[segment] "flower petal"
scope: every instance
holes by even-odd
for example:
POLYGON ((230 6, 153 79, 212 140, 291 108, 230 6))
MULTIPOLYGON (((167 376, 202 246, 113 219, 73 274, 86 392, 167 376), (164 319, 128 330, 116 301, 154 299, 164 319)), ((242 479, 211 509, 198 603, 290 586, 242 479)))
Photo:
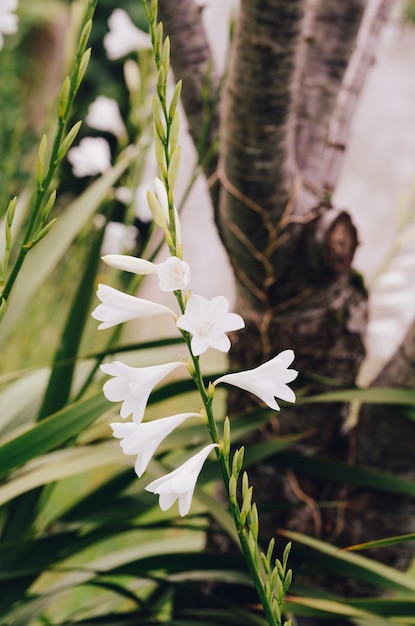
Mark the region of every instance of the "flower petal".
POLYGON ((157 265, 157 275, 160 281, 159 286, 162 291, 171 292, 188 288, 190 284, 190 266, 184 261, 175 256, 171 256, 164 262, 157 265))
POLYGON ((218 444, 209 444, 195 455, 186 461, 183 465, 164 476, 153 481, 145 487, 146 490, 159 495, 159 505, 162 510, 166 510, 172 506, 176 499, 179 499, 179 513, 182 517, 187 514, 190 508, 192 498, 198 476, 207 457, 218 444))
POLYGON ((276 397, 288 402, 295 402, 295 393, 288 387, 287 383, 291 382, 298 376, 298 372, 292 369, 288 369, 294 358, 294 353, 291 349, 282 352, 269 361, 253 369, 225 375, 214 381, 214 385, 225 383, 238 387, 255 395, 271 408, 275 410, 281 409, 275 399, 276 397))
POLYGON ((126 271, 140 275, 145 275, 152 274, 157 272, 157 265, 147 260, 132 256, 124 255, 111 254, 102 257, 102 260, 108 265, 113 268, 126 271))
POLYGON ((210 347, 226 352, 230 349, 231 342, 226 335, 227 332, 240 329, 244 327, 244 322, 241 316, 234 313, 229 313, 229 302, 225 297, 221 296, 216 297, 209 301, 204 297, 192 294, 187 302, 184 314, 177 319, 176 323, 177 327, 188 332, 192 335, 192 339, 191 346, 193 354, 197 356, 203 353, 210 347))
POLYGON ((113 363, 101 365, 101 370, 114 378, 105 383, 103 389, 105 397, 110 401, 115 402, 122 402, 120 416, 124 419, 132 414, 134 422, 138 424, 142 421, 148 399, 154 387, 164 378, 178 367, 185 365, 183 362, 175 362, 159 365, 140 368, 134 368, 120 362, 113 362, 113 363))
POLYGON ((97 329, 106 329, 121 323, 134 319, 161 314, 168 313, 174 317, 175 315, 173 311, 167 307, 150 301, 126 294, 107 285, 101 284, 98 287, 97 295, 103 304, 98 305, 91 314, 92 317, 102 322, 97 329))

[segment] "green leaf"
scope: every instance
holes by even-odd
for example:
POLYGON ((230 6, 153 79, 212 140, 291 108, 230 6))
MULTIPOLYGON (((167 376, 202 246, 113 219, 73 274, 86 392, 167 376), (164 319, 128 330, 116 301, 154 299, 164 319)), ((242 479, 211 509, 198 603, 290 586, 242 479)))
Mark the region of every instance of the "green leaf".
POLYGON ((342 551, 337 547, 320 540, 296 532, 285 530, 278 530, 279 533, 293 542, 293 548, 297 549, 299 544, 307 548, 306 557, 310 563, 317 563, 319 567, 324 568, 326 575, 329 571, 333 571, 340 576, 351 577, 388 590, 394 590, 402 592, 415 591, 415 579, 408 575, 393 568, 360 555, 342 551))
POLYGON ((75 358, 78 352, 85 324, 90 313, 89 309, 92 296, 94 292, 93 286, 100 261, 99 254, 105 229, 103 228, 95 233, 85 263, 85 269, 80 281, 67 318, 55 357, 51 374, 48 385, 39 414, 38 420, 42 419, 64 407, 69 398, 75 367, 75 358))
POLYGON ((406 534, 398 536, 390 537, 383 539, 353 545, 343 549, 345 551, 351 552, 352 551, 357 551, 375 548, 380 548, 415 540, 415 533, 406 534))
POLYGON ((308 457, 295 454, 281 452, 278 458, 279 466, 292 468, 296 471, 302 472, 307 475, 311 475, 321 477, 327 480, 377 489, 378 490, 415 496, 415 482, 409 479, 401 478, 395 475, 362 467, 354 466, 325 459, 314 457, 308 457))
POLYGON ((92 446, 76 447, 56 451, 42 457, 37 458, 33 467, 31 464, 14 478, 0 487, 0 506, 20 495, 38 487, 51 483, 101 467, 111 464, 120 465, 120 472, 126 463, 124 456, 118 454, 118 447, 115 440, 92 446))
POLYGON ((77 403, 70 406, 49 417, 42 422, 28 429, 24 433, 5 443, 0 450, 0 475, 5 474, 34 458, 55 448, 82 432, 83 429, 94 421, 108 409, 110 405, 103 395, 99 395, 77 403))
POLYGON ((323 403, 332 402, 349 402, 356 400, 363 403, 380 404, 407 405, 415 406, 415 394, 414 390, 395 388, 371 388, 365 389, 358 388, 354 389, 347 389, 329 392, 312 396, 307 396, 298 398, 297 404, 323 403))
POLYGON ((116 165, 88 187, 86 191, 67 207, 54 227, 53 237, 48 237, 42 240, 30 253, 30 261, 24 264, 7 305, 7 309, 0 326, 0 346, 3 343, 25 310, 28 301, 37 291, 44 280, 59 262, 72 242, 86 223, 94 214, 113 185, 127 168, 133 157, 131 151, 127 151, 120 159, 116 165))

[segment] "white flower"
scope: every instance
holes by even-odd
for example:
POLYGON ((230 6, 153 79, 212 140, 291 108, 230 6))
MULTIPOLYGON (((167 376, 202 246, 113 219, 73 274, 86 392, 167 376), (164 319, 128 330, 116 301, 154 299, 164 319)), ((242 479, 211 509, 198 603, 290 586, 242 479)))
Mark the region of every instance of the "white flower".
POLYGON ((92 128, 107 132, 114 134, 118 138, 122 138, 126 137, 126 129, 119 110, 118 103, 114 100, 104 95, 100 95, 96 99, 89 107, 87 116, 86 117, 86 123, 92 128))
POLYGON ((190 417, 200 417, 200 414, 194 413, 184 413, 155 420, 150 422, 138 424, 134 422, 122 423, 112 423, 110 425, 113 430, 113 436, 120 439, 120 445, 125 455, 137 455, 135 466, 135 472, 139 478, 145 471, 153 455, 160 444, 174 429, 190 417))
POLYGON ((128 15, 123 9, 118 8, 113 11, 109 19, 108 23, 110 30, 104 37, 104 46, 109 59, 115 60, 120 58, 135 51, 151 49, 151 39, 149 35, 135 26, 128 15))
POLYGON ((157 265, 154 263, 144 259, 132 256, 124 255, 111 254, 102 257, 102 260, 108 265, 113 268, 141 275, 155 274, 157 271, 157 265))
POLYGON ((167 307, 150 301, 126 294, 107 285, 101 284, 98 287, 97 295, 101 302, 91 314, 93 318, 102 322, 97 329, 106 329, 121 323, 134 319, 166 313, 168 313, 174 317, 174 312, 167 307))
POLYGON ((192 335, 191 348, 194 355, 197 356, 204 352, 210 347, 226 352, 230 349, 231 342, 225 333, 243 328, 245 324, 241 316, 237 314, 228 312, 229 308, 229 302, 225 297, 221 296, 214 297, 211 301, 201 296, 191 295, 186 305, 185 314, 180 317, 176 323, 179 328, 188 332, 192 335))
POLYGON ((148 185, 143 183, 138 186, 134 193, 129 187, 118 187, 115 191, 115 198, 119 201, 128 206, 132 204, 133 206, 135 216, 142 222, 145 223, 151 222, 153 218, 152 214, 147 202, 146 196, 148 185))
POLYGON ((78 146, 70 149, 68 153, 68 159, 73 167, 73 172, 76 177, 93 176, 101 174, 111 167, 111 154, 108 142, 103 137, 85 137, 80 142, 78 146))
POLYGON ((159 284, 161 291, 170 292, 187 288, 190 283, 190 267, 186 262, 174 256, 170 257, 164 262, 157 264, 151 262, 140 258, 124 255, 107 255, 102 258, 106 264, 114 268, 138 274, 139 275, 157 274, 160 282, 159 284))
POLYGON ((18 26, 18 20, 17 16, 12 13, 17 10, 18 6, 18 0, 0 0, 0 50, 3 49, 4 41, 3 34, 13 34, 17 32, 18 26))
POLYGON ((189 511, 196 483, 204 462, 209 454, 218 444, 210 444, 204 448, 178 468, 170 473, 160 478, 155 480, 145 487, 146 490, 159 495, 159 506, 164 511, 168 509, 172 506, 176 499, 178 498, 179 514, 184 517, 189 511))
POLYGON ((106 398, 112 402, 122 402, 120 413, 121 418, 125 419, 132 414, 134 422, 137 424, 141 423, 149 396, 153 389, 160 381, 177 368, 185 364, 182 362, 175 362, 159 365, 140 368, 135 368, 119 362, 114 362, 110 364, 101 365, 101 370, 113 377, 103 385, 103 391, 106 398))
POLYGON ((169 292, 188 288, 190 284, 190 266, 184 261, 175 256, 171 256, 164 262, 157 265, 157 275, 160 281, 159 286, 162 291, 169 292))
POLYGON ((261 399, 271 408, 277 410, 281 410, 275 399, 277 397, 282 400, 290 402, 295 402, 296 397, 293 391, 285 384, 291 382, 299 375, 297 371, 293 369, 288 369, 294 358, 294 352, 291 350, 285 350, 269 361, 254 369, 225 375, 214 381, 214 385, 221 383, 227 383, 245 390, 255 395, 261 399))
POLYGON ((104 256, 114 254, 121 254, 124 252, 130 252, 134 250, 136 246, 138 233, 138 229, 131 225, 126 225, 120 222, 110 221, 106 224, 103 242, 101 248, 101 254, 104 256))

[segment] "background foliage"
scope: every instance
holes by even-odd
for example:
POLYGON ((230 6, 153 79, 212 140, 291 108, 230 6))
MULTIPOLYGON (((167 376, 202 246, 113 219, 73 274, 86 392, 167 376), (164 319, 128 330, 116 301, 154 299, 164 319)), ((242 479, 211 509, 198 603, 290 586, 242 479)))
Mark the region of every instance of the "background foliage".
MULTIPOLYGON (((101 394, 102 380, 96 368, 102 359, 121 354, 133 363, 156 362, 181 348, 168 336, 137 344, 132 329, 125 336, 108 330, 99 337, 89 316, 96 282, 106 274, 99 260, 104 227, 94 222, 94 215, 115 213, 118 219, 129 218, 113 200, 112 187, 128 177, 134 165, 132 157, 119 153, 113 145, 115 166, 95 181, 75 180, 66 162, 61 168, 59 200, 54 210, 60 221, 30 254, 10 300, 11 315, 4 318, 0 330, 1 358, 0 395, 0 520, 1 534, 0 557, 0 625, 5 626, 78 625, 197 624, 265 624, 249 593, 250 583, 238 550, 223 555, 206 549, 206 533, 214 520, 215 533, 236 542, 230 515, 215 498, 216 465, 207 465, 198 486, 191 513, 184 521, 174 512, 162 513, 110 436, 108 424, 117 412, 101 394), (231 588, 244 585, 250 605, 232 602, 231 588), (230 595, 215 595, 216 583, 226 584, 230 595)), ((293 541, 294 586, 286 607, 287 615, 307 615, 330 619, 341 616, 358 625, 415 624, 415 579, 412 572, 403 573, 358 553, 341 551, 325 543, 293 532, 281 531, 279 542, 293 541), (367 597, 353 600, 329 594, 319 587, 319 575, 323 570, 344 581, 355 578, 367 592, 367 597), (302 588, 303 565, 315 571, 315 587, 302 588)), ((22 1, 20 31, 1 54, 0 74, 0 180, 2 216, 10 196, 29 197, 34 184, 31 174, 42 130, 28 125, 28 97, 27 75, 43 74, 30 55, 30 41, 37 38, 49 20, 51 5, 60 11, 65 3, 42 2, 35 13, 22 1)), ((109 63, 100 44, 113 3, 100 1, 90 40, 95 52, 72 112, 73 122, 85 117, 88 106, 100 92, 117 99, 124 114, 128 114, 128 96, 122 76, 122 62, 109 63)), ((415 495, 415 484, 375 472, 304 458, 296 460, 305 472, 351 485, 374 485, 380 490, 415 495)), ((357 400, 402 405, 413 420, 415 401, 413 393, 398 389, 378 391, 342 390, 314 398, 307 396, 307 380, 299 391, 301 403, 357 400)), ((196 448, 203 435, 199 426, 187 425, 168 437, 149 468, 154 478, 188 455, 187 440, 196 448)), ((188 381, 173 379, 151 395, 150 410, 154 415, 178 403, 191 406, 193 389, 188 381)), ((249 446, 247 466, 277 456, 282 467, 297 437, 272 436, 249 446)), ((258 431, 270 418, 270 411, 257 409, 233 416, 234 446, 258 431)), ((139 2, 123 3, 137 25, 145 26, 139 2)), ((151 228, 140 243, 141 251, 156 246, 151 228)), ((148 122, 143 108, 143 128, 131 128, 131 141, 138 141, 148 122)), ((55 105, 43 120, 47 133, 52 133, 55 105)), ((209 363, 212 372, 224 371, 225 362, 209 363)), ((412 535, 394 541, 414 541, 412 535)))

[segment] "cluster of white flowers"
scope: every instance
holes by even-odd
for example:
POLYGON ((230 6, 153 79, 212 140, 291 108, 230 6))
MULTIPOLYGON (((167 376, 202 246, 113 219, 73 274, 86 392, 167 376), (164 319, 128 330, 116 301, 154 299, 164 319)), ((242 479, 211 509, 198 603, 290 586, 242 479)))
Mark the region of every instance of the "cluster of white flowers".
MULTIPOLYGON (((171 256, 161 263, 155 263, 139 258, 123 255, 108 255, 102 258, 110 267, 141 275, 155 274, 159 281, 160 291, 181 293, 181 299, 185 304, 183 313, 178 315, 167 306, 124 293, 107 285, 99 284, 97 295, 101 302, 91 314, 100 322, 99 329, 105 329, 130 320, 149 316, 166 314, 170 316, 180 331, 189 336, 192 355, 197 358, 211 347, 226 353, 232 345, 226 333, 244 328, 244 321, 240 315, 229 312, 229 301, 221 295, 210 300, 190 292, 190 268, 186 262, 176 256, 171 256)), ((150 423, 142 423, 148 399, 154 387, 185 362, 175 362, 147 367, 135 368, 119 362, 101 365, 101 370, 112 377, 103 387, 104 394, 110 402, 121 402, 120 416, 124 419, 132 416, 132 421, 125 423, 112 423, 113 435, 120 440, 121 447, 125 454, 136 456, 135 470, 138 476, 142 475, 159 444, 178 426, 191 417, 201 417, 200 413, 185 413, 161 418, 150 423)), ((213 388, 220 383, 226 383, 251 392, 273 409, 280 410, 275 397, 290 402, 295 402, 295 393, 286 385, 297 377, 298 371, 288 368, 294 358, 293 351, 287 350, 255 369, 224 375, 213 382, 213 388)), ((160 496, 159 501, 160 507, 165 511, 178 499, 180 516, 186 515, 189 510, 197 479, 207 456, 219 444, 211 442, 176 470, 150 483, 145 489, 160 496)), ((159 187, 158 194, 163 196, 159 187)))
POLYGON ((16 33, 18 28, 18 18, 14 13, 18 7, 18 0, 0 0, 0 51, 4 45, 4 35, 7 35, 16 33))

